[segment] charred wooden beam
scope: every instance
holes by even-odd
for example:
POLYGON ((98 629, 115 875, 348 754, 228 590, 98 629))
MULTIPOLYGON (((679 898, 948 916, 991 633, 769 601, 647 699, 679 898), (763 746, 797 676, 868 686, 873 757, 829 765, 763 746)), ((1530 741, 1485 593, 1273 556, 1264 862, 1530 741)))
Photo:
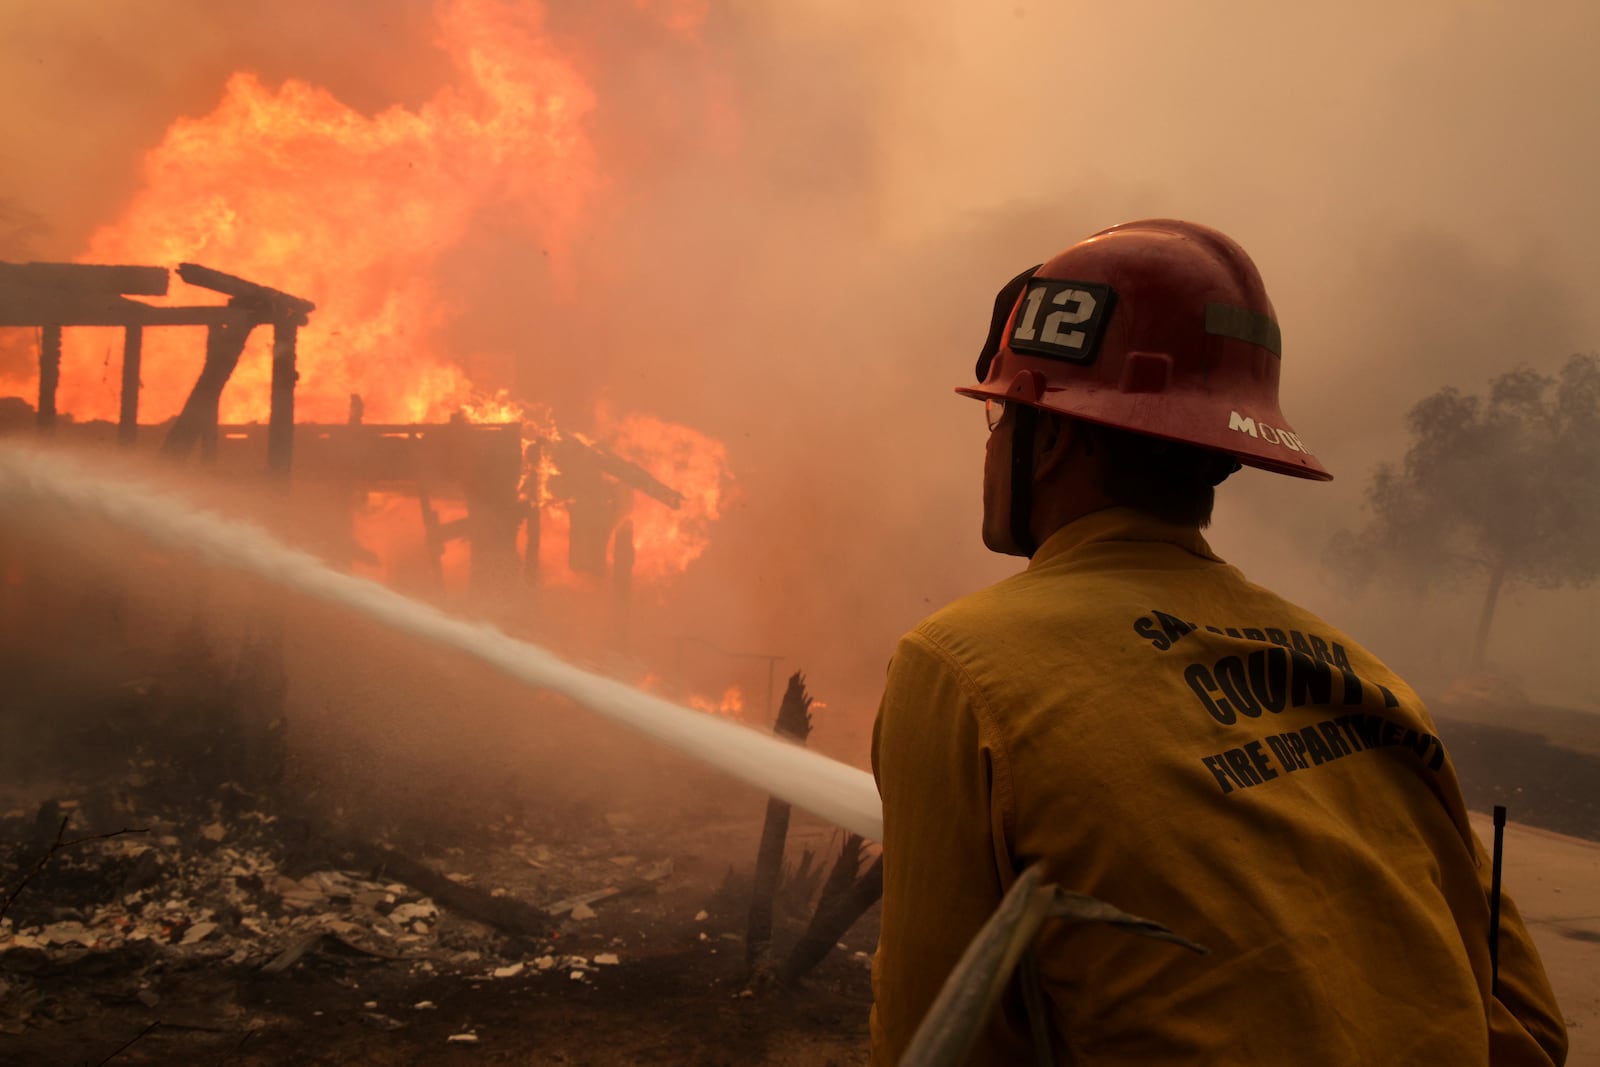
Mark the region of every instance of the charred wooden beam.
POLYGON ((619 524, 613 536, 612 563, 613 619, 616 647, 626 650, 629 646, 631 631, 632 587, 636 553, 634 524, 630 517, 619 524))
POLYGON ((542 548, 542 508, 536 503, 530 503, 527 507, 524 521, 525 541, 523 564, 523 581, 525 586, 536 587, 540 582, 540 555, 542 548))
POLYGON ((518 562, 516 544, 517 530, 522 518, 521 503, 515 495, 515 480, 507 480, 497 493, 486 493, 485 487, 469 482, 465 484, 468 513, 466 524, 470 550, 469 586, 477 593, 494 595, 517 580, 518 562))
POLYGON ((142 346, 143 334, 142 327, 130 326, 125 329, 121 384, 118 440, 123 447, 132 447, 137 441, 139 397, 141 381, 142 346))
POLYGON ((829 879, 829 883, 843 884, 844 888, 831 894, 825 889, 807 929, 777 973, 778 982, 787 985, 792 984, 811 970, 826 957, 854 924, 882 895, 882 856, 877 857, 867 871, 857 876, 861 839, 852 835, 853 843, 848 839, 840 860, 829 879))
POLYGON ((226 294, 241 303, 258 308, 270 319, 305 326, 311 311, 315 310, 315 304, 307 300, 243 278, 197 264, 183 262, 177 269, 179 275, 186 283, 226 294))
MULTIPOLYGON (((790 804, 775 798, 769 798, 753 882, 747 934, 747 964, 755 981, 764 980, 769 969, 774 904, 782 872, 782 862, 790 815, 790 804)), ((809 735, 812 723, 809 711, 812 701, 806 691, 802 674, 798 671, 790 678, 774 729, 775 734, 803 744, 809 735)))
POLYGON ((208 331, 205 361, 197 381, 162 446, 163 453, 172 459, 183 459, 199 443, 208 459, 215 454, 221 393, 233 371, 256 320, 251 316, 235 311, 235 318, 229 323, 211 327, 208 331))
POLYGON ((609 542, 616 524, 627 511, 627 501, 624 493, 616 484, 582 469, 573 471, 562 469, 560 483, 567 498, 566 508, 569 520, 568 543, 568 566, 575 572, 600 576, 606 573, 609 542))
POLYGON ((298 324, 288 321, 276 321, 274 327, 270 400, 267 465, 269 470, 280 476, 287 476, 292 464, 294 437, 294 411, 295 387, 298 377, 296 365, 298 324))
POLYGON ((438 515, 432 504, 431 496, 426 481, 418 480, 417 489, 420 514, 424 529, 424 542, 427 549, 429 572, 436 585, 443 588, 443 567, 442 560, 446 541, 438 515))
POLYGON ((565 475, 575 475, 586 469, 607 475, 626 486, 643 493, 675 510, 683 505, 684 498, 681 493, 660 481, 642 467, 618 456, 576 434, 560 436, 552 442, 551 449, 557 468, 565 475))
POLYGON ((93 293, 165 296, 169 287, 168 271, 164 267, 107 265, 46 262, 11 263, 0 261, 0 286, 22 286, 93 293))
POLYGON ((62 349, 62 328, 58 325, 44 325, 41 335, 39 358, 39 397, 37 409, 37 425, 41 433, 52 433, 56 418, 56 405, 62 349))
POLYGON ((508 933, 533 938, 546 938, 552 931, 551 919, 542 908, 510 896, 496 896, 491 892, 457 883, 427 864, 386 847, 346 842, 362 865, 373 871, 375 877, 397 880, 426 894, 440 907, 508 933))
MULTIPOLYGON (((300 422, 295 425, 293 463, 297 477, 350 479, 408 493, 420 477, 435 485, 463 485, 470 475, 493 487, 493 493, 514 498, 519 477, 520 425, 488 424, 457 427, 438 424, 361 424, 300 422)), ((223 448, 237 463, 264 463, 270 425, 228 423, 219 427, 223 448)), ((513 503, 513 524, 520 516, 520 505, 513 503)))
POLYGON ((93 294, 73 295, 45 289, 0 287, 0 327, 36 327, 47 325, 71 327, 188 326, 212 326, 233 321, 239 312, 226 306, 156 307, 139 301, 111 295, 93 294))
POLYGON ((525 515, 524 519, 525 539, 522 575, 524 585, 531 588, 537 586, 540 580, 540 554, 542 546, 542 507, 539 500, 541 492, 538 482, 542 448, 536 439, 524 443, 522 453, 522 468, 527 474, 525 515))

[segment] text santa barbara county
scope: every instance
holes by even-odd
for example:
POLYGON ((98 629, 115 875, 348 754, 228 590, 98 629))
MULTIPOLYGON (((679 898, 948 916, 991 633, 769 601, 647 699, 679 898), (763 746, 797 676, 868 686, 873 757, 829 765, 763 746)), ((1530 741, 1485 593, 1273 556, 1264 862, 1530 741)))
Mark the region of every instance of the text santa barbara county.
POLYGON ((1186 665, 1182 674, 1197 702, 1213 720, 1226 726, 1283 712, 1287 708, 1323 708, 1339 704, 1358 709, 1368 697, 1381 702, 1383 713, 1367 714, 1356 711, 1269 735, 1201 759, 1223 793, 1260 785, 1289 773, 1310 769, 1369 749, 1395 747, 1409 749, 1433 771, 1438 771, 1446 760, 1441 742, 1432 734, 1410 728, 1385 713, 1401 704, 1388 687, 1363 680, 1355 673, 1343 645, 1315 634, 1270 627, 1203 627, 1157 610, 1134 620, 1133 631, 1158 651, 1170 650, 1189 633, 1199 630, 1257 643, 1264 647, 1186 665))

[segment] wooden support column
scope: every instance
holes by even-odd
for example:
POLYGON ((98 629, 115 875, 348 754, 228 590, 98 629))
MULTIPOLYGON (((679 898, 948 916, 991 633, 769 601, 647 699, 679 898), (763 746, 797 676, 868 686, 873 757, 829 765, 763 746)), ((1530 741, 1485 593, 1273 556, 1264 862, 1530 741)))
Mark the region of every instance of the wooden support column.
POLYGON ((130 325, 125 328, 121 388, 118 439, 121 446, 131 449, 136 443, 141 373, 143 328, 137 325, 130 325))
MULTIPOLYGON (((751 985, 764 984, 773 978, 770 956, 775 899, 782 880, 782 861, 790 817, 790 804, 773 796, 769 800, 754 873, 746 939, 747 961, 751 974, 751 985)), ((812 729, 811 706, 813 702, 806 689, 803 675, 797 671, 790 679, 774 728, 774 734, 804 745, 812 729)))
POLYGON ((437 513, 432 506, 431 496, 426 482, 419 478, 417 482, 417 489, 420 513, 424 529, 425 545, 427 550, 429 572, 437 588, 442 590, 444 585, 442 559, 446 541, 437 513))
POLYGON ((274 323, 271 390, 268 439, 268 468, 275 476, 287 477, 291 469, 293 448, 295 387, 298 377, 296 364, 298 325, 291 321, 279 320, 274 323))
POLYGON ((42 328, 39 358, 39 399, 37 409, 37 425, 40 432, 46 434, 53 433, 57 412, 56 405, 62 350, 62 327, 58 325, 46 325, 42 328))
POLYGON ((208 327, 205 361, 197 381, 163 444, 163 453, 173 459, 184 459, 197 443, 201 446, 203 457, 209 460, 215 456, 220 397, 238 361, 255 321, 246 315, 236 312, 233 321, 208 327))
POLYGON ((542 509, 535 501, 527 504, 525 523, 526 536, 523 561, 523 584, 530 588, 537 587, 541 582, 540 556, 542 545, 542 509))
POLYGON ((612 580, 614 637, 617 647, 626 651, 630 646, 632 591, 636 552, 633 521, 629 517, 619 524, 613 536, 612 553, 612 580))
POLYGON ((542 506, 538 498, 541 492, 538 475, 543 451, 537 439, 524 442, 522 465, 523 477, 529 498, 525 502, 524 526, 526 534, 523 558, 522 577, 525 586, 531 588, 540 585, 540 555, 542 544, 542 506))

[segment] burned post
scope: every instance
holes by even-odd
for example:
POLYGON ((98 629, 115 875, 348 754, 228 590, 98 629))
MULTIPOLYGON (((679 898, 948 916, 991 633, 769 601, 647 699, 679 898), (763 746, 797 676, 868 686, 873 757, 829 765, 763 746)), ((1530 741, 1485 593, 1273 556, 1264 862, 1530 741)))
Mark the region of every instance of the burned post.
POLYGON ((172 314, 191 310, 160 308, 124 298, 124 294, 166 295, 170 279, 164 267, 36 263, 0 263, 0 326, 28 326, 41 328, 39 359, 39 388, 35 422, 40 433, 51 434, 55 429, 64 326, 120 326, 125 329, 122 408, 123 427, 119 436, 127 437, 130 379, 133 384, 135 413, 141 326, 159 321, 179 322, 172 314))
POLYGON ((520 427, 514 424, 477 425, 454 419, 446 434, 449 472, 462 488, 467 509, 463 529, 471 547, 469 586, 476 595, 488 598, 516 581, 518 566, 516 543, 517 527, 521 519, 521 502, 518 495, 522 466, 520 427))
MULTIPOLYGON (((754 981, 763 980, 769 970, 774 904, 782 873, 782 863, 790 816, 790 804, 775 798, 769 798, 753 881, 747 935, 747 965, 754 981)), ((803 675, 797 671, 789 680, 774 729, 775 734, 802 744, 808 739, 812 724, 810 710, 812 700, 806 692, 803 675)))
POLYGON ((444 529, 437 512, 433 506, 427 482, 419 478, 417 485, 417 493, 420 516, 423 526, 428 572, 433 585, 439 589, 443 589, 443 557, 446 540, 444 529))
POLYGON ((525 500, 525 513, 523 522, 525 534, 522 574, 523 584, 530 589, 538 586, 540 581, 540 555, 542 547, 542 502, 540 498, 539 471, 543 450, 537 440, 524 442, 522 494, 525 500))
POLYGON ((863 873, 861 867, 865 841, 858 835, 851 834, 846 837, 839 856, 823 887, 816 908, 806 930, 778 971, 778 981, 790 986, 821 962, 855 923, 882 895, 882 856, 877 857, 863 873))
POLYGON ((58 325, 45 325, 41 332, 39 359, 39 397, 37 409, 38 429, 46 434, 53 432, 56 415, 56 395, 58 391, 62 350, 62 327, 58 325))
POLYGON ((255 322, 244 312, 238 312, 227 322, 219 323, 208 328, 205 359, 199 376, 162 446, 163 453, 174 460, 184 459, 198 444, 205 459, 209 460, 215 457, 221 394, 235 368, 255 322))
POLYGON ((294 319, 279 318, 274 324, 267 464, 269 470, 280 477, 287 477, 292 464, 294 429, 295 387, 298 377, 296 366, 297 355, 296 351, 299 323, 294 319))
POLYGON ((124 345, 121 384, 118 435, 119 444, 127 449, 133 447, 137 442, 139 399, 143 341, 143 327, 136 325, 130 325, 124 328, 124 345))
POLYGON ((193 263, 183 263, 177 271, 186 283, 229 295, 227 316, 209 327, 205 365, 162 449, 169 457, 183 459, 198 442, 206 459, 214 458, 221 393, 236 366, 251 331, 258 325, 273 324, 271 411, 269 417, 268 468, 286 477, 292 457, 296 348, 298 327, 306 324, 315 305, 309 301, 239 277, 193 263))
POLYGON ((613 537, 612 554, 612 585, 615 640, 619 648, 626 649, 629 641, 633 573, 635 564, 634 524, 630 517, 619 524, 613 537))

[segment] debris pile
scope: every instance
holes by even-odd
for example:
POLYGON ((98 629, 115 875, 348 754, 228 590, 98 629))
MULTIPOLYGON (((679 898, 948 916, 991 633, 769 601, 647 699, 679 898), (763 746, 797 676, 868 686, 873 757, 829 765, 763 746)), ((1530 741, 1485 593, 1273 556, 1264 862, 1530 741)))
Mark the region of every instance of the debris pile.
MULTIPOLYGON (((432 862, 410 859, 386 841, 318 840, 302 820, 275 810, 270 798, 224 782, 209 799, 180 801, 152 782, 152 761, 142 761, 114 791, 93 790, 0 814, 0 1030, 19 1035, 31 1024, 70 1021, 81 1013, 48 994, 62 979, 89 978, 153 1008, 162 977, 205 968, 276 976, 309 965, 387 964, 415 975, 479 981, 563 976, 577 982, 624 961, 627 949, 618 937, 578 952, 579 932, 609 903, 654 891, 672 876, 671 861, 643 859, 597 843, 565 843, 558 853, 510 818, 484 831, 492 840, 472 850, 477 869, 462 870, 468 850, 449 846, 432 862)), ((366 1011, 363 1021, 382 1030, 386 1016, 366 1011)))

